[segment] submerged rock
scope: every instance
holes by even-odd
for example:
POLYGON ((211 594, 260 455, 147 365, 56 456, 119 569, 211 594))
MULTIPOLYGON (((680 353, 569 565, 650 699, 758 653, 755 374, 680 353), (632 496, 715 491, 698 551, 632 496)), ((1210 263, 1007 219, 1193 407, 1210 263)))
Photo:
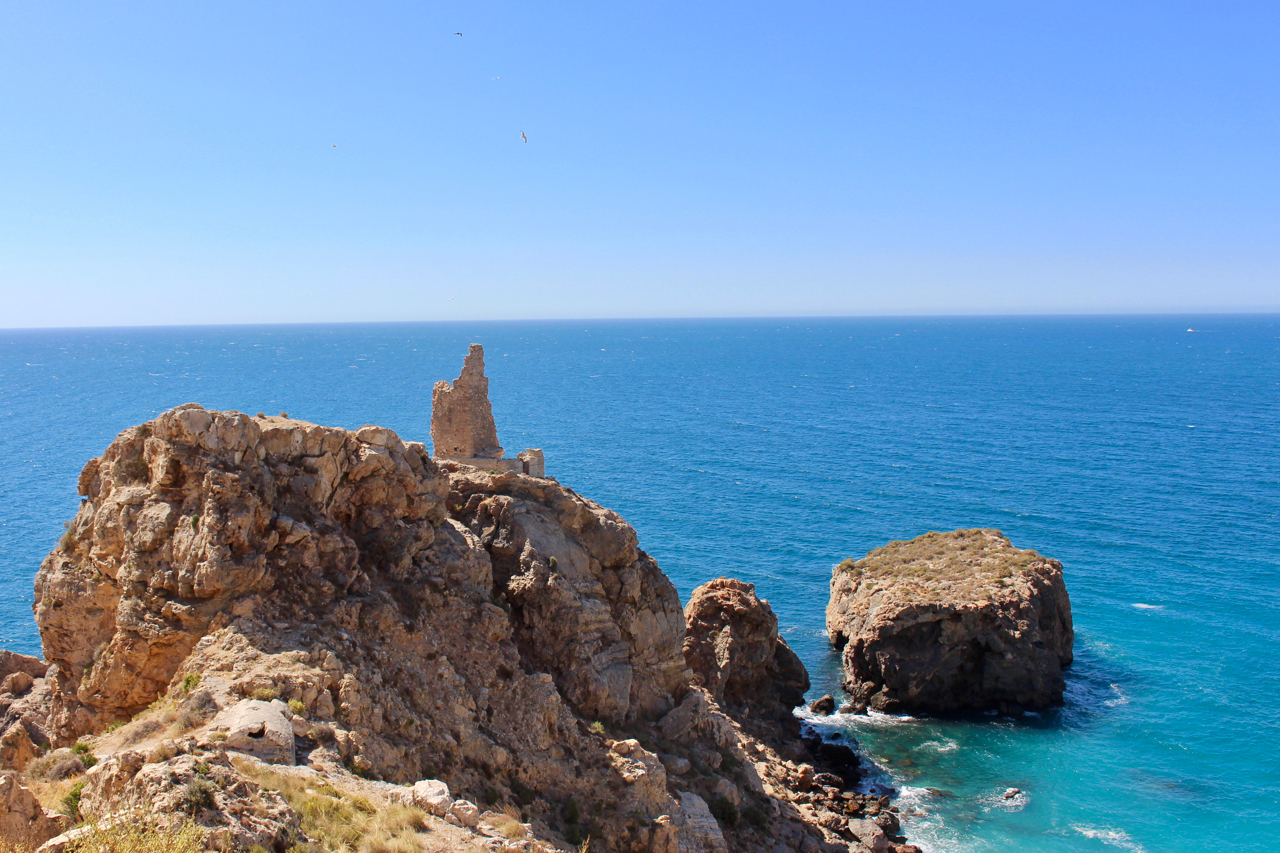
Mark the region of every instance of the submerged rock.
POLYGON ((830 641, 842 651, 846 688, 856 710, 951 712, 966 710, 1040 708, 1060 704, 1065 683, 1062 670, 1072 662, 1073 633, 1070 604, 1059 562, 1013 546, 1000 531, 975 529, 926 534, 908 542, 895 542, 871 552, 861 561, 846 560, 834 569, 826 618, 830 641))

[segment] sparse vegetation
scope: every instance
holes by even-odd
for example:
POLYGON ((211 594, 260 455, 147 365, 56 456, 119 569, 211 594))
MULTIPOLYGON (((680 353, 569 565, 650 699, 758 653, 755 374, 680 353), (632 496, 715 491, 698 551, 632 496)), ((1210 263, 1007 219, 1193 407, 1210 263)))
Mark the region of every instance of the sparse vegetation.
POLYGON ((179 685, 179 690, 182 697, 187 697, 200 684, 201 676, 196 673, 189 673, 184 676, 179 685))
POLYGON ((416 836, 426 815, 422 810, 396 803, 380 810, 364 798, 343 796, 332 786, 263 769, 250 763, 237 760, 234 764, 240 773, 256 781, 265 789, 278 791, 300 815, 303 832, 318 843, 319 847, 301 847, 297 853, 402 853, 416 853, 421 849, 416 836))
POLYGON ((61 813, 78 822, 81 818, 80 809, 80 804, 82 792, 86 784, 87 780, 80 780, 74 784, 71 788, 64 796, 62 800, 60 809, 61 813))
POLYGON ((153 818, 141 817, 134 819, 116 819, 110 822, 90 824, 86 835, 74 844, 74 853, 200 853, 204 850, 202 830, 189 820, 170 827, 161 827, 153 818))
POLYGON ((262 687, 254 690, 252 694, 253 699, 261 701, 272 701, 279 698, 279 690, 273 687, 262 687))
POLYGON ((716 798, 709 804, 711 813, 721 825, 730 828, 736 827, 739 821, 739 813, 736 805, 726 797, 722 796, 716 798))
POLYGON ((605 735, 605 727, 602 721, 597 720, 589 726, 590 731, 598 735, 605 735))
POLYGON ((77 743, 71 747, 72 752, 76 755, 85 770, 89 769, 97 764, 97 758, 93 755, 89 745, 82 743, 77 743))
POLYGON ((904 596, 910 591, 914 600, 927 602, 940 600, 944 592, 950 589, 954 593, 977 592, 995 586, 1046 559, 1033 550, 1016 548, 1008 544, 999 530, 969 529, 944 533, 931 532, 908 541, 895 541, 869 552, 862 560, 845 559, 836 568, 836 572, 867 584, 867 592, 888 581, 911 581, 911 586, 896 585, 904 596))
POLYGON ((193 816, 200 812, 214 807, 216 786, 208 779, 198 776, 186 785, 183 791, 180 803, 183 811, 193 816))
POLYGON ((305 704, 298 698, 288 700, 288 706, 290 710, 294 715, 299 717, 304 716, 306 709, 305 704))

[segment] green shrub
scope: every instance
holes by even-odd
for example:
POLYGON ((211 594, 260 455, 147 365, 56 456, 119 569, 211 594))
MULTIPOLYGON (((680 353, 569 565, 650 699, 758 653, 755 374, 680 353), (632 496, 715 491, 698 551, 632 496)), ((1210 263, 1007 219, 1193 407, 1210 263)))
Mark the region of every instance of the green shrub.
POLYGON ((180 809, 193 816, 204 810, 213 808, 215 804, 215 786, 208 779, 197 777, 185 786, 180 802, 180 809))
POLYGON ((304 715, 306 710, 305 704, 299 699, 290 699, 288 702, 288 706, 292 714, 300 717, 304 715))
POLYGON ((185 675, 180 683, 179 688, 183 697, 187 696, 200 684, 201 677, 198 673, 189 673, 185 675))
POLYGON ((590 731, 598 735, 605 735, 605 727, 603 722, 597 720, 589 726, 590 731))
POLYGON ((63 798, 61 805, 62 813, 77 822, 81 819, 80 810, 80 805, 82 792, 86 784, 87 780, 79 780, 67 793, 63 798))
POLYGON ((725 796, 719 796, 710 805, 710 810, 712 814, 721 825, 732 828, 737 826, 739 819, 739 813, 735 804, 725 796))
POLYGON ((261 701, 272 701, 279 698, 279 690, 273 687, 258 688, 253 691, 252 698, 261 701))
POLYGON ((577 824, 580 819, 580 808, 575 799, 571 797, 564 804, 561 809, 561 815, 566 824, 577 824))

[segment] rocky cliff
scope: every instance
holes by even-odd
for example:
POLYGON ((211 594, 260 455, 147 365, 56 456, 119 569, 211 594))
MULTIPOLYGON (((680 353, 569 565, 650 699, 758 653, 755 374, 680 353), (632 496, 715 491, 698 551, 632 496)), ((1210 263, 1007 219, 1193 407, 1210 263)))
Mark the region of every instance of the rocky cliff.
MULTIPOLYGON (((753 732, 718 703, 748 703, 753 689, 772 714, 794 700, 808 676, 777 637, 776 622, 746 612, 745 630, 709 607, 694 608, 698 631, 718 625, 715 682, 694 683, 685 621, 675 589, 620 517, 551 480, 433 460, 422 446, 373 425, 352 431, 185 405, 123 433, 80 474, 80 511, 37 575, 35 610, 47 662, 17 660, 0 731, 39 758, 32 778, 62 778, 96 755, 79 798, 85 816, 106 819, 126 808, 193 817, 217 849, 284 848, 307 838, 344 851, 317 835, 316 817, 347 806, 416 809, 418 830, 469 832, 490 849, 566 849, 591 836, 591 851, 885 850, 884 831, 849 826, 840 782, 791 738, 753 732)), ((725 590, 755 608, 754 593, 725 590)))
POLYGON ((842 651, 846 687, 855 710, 952 712, 966 710, 1040 708, 1061 703, 1064 686, 1063 669, 1072 662, 1073 635, 1070 603, 1059 562, 1013 546, 1000 531, 975 529, 927 534, 907 542, 892 542, 857 561, 846 560, 834 569, 826 621, 831 642, 842 651))

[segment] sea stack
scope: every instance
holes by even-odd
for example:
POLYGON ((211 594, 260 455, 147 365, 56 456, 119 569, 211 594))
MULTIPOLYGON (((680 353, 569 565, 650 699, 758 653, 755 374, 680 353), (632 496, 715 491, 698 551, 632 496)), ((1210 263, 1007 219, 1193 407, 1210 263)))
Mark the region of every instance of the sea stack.
POLYGON ((480 468, 528 474, 537 477, 545 477, 545 464, 542 449, 528 448, 515 459, 504 459, 488 394, 488 379, 485 374, 484 352, 481 344, 471 343, 460 375, 453 384, 443 380, 436 382, 433 391, 431 431, 434 458, 457 461, 480 468))
POLYGON ((1032 550, 1017 549, 999 530, 973 529, 944 533, 932 532, 907 542, 892 542, 859 560, 846 559, 834 569, 826 618, 830 641, 843 652, 844 686, 856 711, 947 713, 965 711, 1035 709, 1061 704, 1064 687, 1063 669, 1072 662, 1072 616, 1061 564, 1032 550))

